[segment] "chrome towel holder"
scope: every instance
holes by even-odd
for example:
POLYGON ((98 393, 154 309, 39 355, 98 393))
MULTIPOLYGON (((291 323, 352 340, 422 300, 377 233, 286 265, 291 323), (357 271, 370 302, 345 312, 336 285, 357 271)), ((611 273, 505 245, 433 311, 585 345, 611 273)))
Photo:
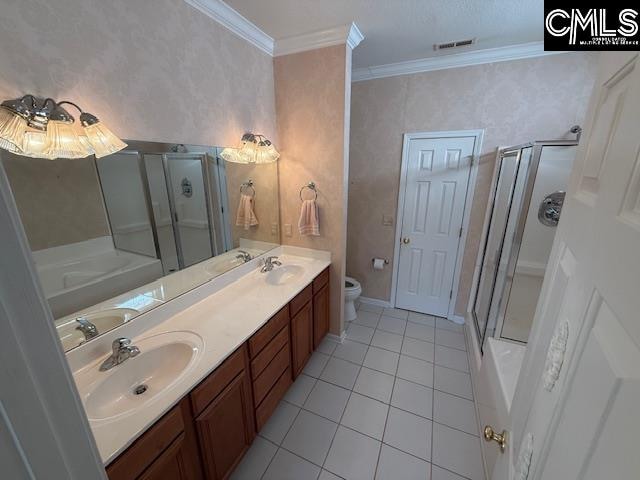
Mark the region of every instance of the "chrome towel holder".
POLYGON ((315 183, 316 182, 311 181, 304 185, 302 186, 299 194, 301 201, 304 201, 302 194, 305 188, 307 188, 313 191, 315 195, 314 201, 315 200, 317 200, 318 196, 317 187, 315 183))
POLYGON ((256 193, 254 186, 254 183, 252 179, 248 179, 247 181, 242 183, 240 187, 240 192, 243 193, 243 189, 250 188, 252 192, 252 197, 255 197, 256 193))

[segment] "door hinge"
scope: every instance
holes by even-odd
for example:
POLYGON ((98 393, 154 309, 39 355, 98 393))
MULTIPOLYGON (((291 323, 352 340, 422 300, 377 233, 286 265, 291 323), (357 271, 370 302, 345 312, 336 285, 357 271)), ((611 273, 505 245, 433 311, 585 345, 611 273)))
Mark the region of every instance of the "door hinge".
POLYGON ((451 301, 452 297, 453 292, 454 291, 450 290, 450 295, 449 296, 450 299, 451 301))
POLYGON ((460 227, 459 232, 459 238, 461 238, 463 231, 463 227, 460 227))

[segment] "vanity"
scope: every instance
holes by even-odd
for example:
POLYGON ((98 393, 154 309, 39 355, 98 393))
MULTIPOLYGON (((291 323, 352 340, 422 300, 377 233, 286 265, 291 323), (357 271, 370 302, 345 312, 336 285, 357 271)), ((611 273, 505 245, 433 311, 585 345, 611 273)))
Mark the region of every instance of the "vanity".
MULTIPOLYGON (((280 247, 268 255, 277 256, 283 264, 266 273, 260 272, 260 258, 201 287, 201 300, 167 319, 147 320, 152 326, 131 339, 142 353, 105 372, 99 371, 104 355, 83 366, 88 354, 80 348, 69 352, 70 362, 97 444, 111 480, 138 479, 225 479, 231 474, 294 380, 301 373, 314 350, 329 331, 329 266, 329 253, 290 247, 280 247)), ((102 345, 113 337, 120 338, 127 330, 125 325, 101 339, 102 345)))

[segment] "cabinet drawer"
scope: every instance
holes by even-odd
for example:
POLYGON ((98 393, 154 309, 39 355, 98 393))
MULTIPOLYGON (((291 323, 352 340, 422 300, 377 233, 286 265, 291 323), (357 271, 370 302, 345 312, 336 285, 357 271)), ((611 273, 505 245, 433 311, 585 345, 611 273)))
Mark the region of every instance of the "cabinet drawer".
POLYGON ((310 301, 312 297, 312 285, 308 285, 305 289, 300 292, 297 296, 293 298, 289 304, 290 310, 290 316, 293 317, 297 312, 301 310, 304 305, 310 301))
POLYGON ((289 320, 289 314, 287 306, 286 306, 277 313, 261 328, 249 339, 249 354, 251 359, 254 359, 260 352, 271 340, 275 336, 279 333, 284 326, 288 324, 289 320))
POLYGON ((246 344, 243 344, 230 356, 212 373, 196 387, 192 391, 190 396, 195 416, 199 414, 206 408, 209 403, 215 399, 236 376, 244 370, 245 366, 245 360, 247 353, 246 344))
POLYGON ((283 347, 289 343, 289 328, 287 324, 267 345, 251 362, 251 376, 253 380, 256 380, 283 347))
POLYGON ((256 410, 256 424, 258 432, 261 429, 270 417, 289 387, 292 383, 291 369, 287 368, 280 377, 276 383, 260 405, 256 410))
POLYGON ((132 480, 138 478, 184 431, 184 423, 180 405, 177 405, 137 440, 106 469, 110 480, 132 480))
POLYGON ((313 281, 312 285, 313 289, 313 294, 315 295, 322 287, 328 283, 329 279, 329 267, 327 267, 324 271, 319 274, 313 281))
POLYGON ((253 381, 254 402, 255 406, 259 405, 272 387, 276 383, 283 372, 290 367, 290 361, 291 357, 289 345, 287 342, 280 351, 259 376, 253 381))

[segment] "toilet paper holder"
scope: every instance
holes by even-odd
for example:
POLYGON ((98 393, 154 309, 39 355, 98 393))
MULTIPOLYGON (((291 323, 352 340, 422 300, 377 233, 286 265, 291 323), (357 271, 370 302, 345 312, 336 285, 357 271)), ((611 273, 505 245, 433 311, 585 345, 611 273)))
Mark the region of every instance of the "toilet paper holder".
MULTIPOLYGON (((387 265, 389 264, 389 260, 385 258, 386 259, 381 259, 384 260, 384 264, 387 265)), ((377 258, 372 258, 371 260, 372 264, 374 263, 377 258)))

